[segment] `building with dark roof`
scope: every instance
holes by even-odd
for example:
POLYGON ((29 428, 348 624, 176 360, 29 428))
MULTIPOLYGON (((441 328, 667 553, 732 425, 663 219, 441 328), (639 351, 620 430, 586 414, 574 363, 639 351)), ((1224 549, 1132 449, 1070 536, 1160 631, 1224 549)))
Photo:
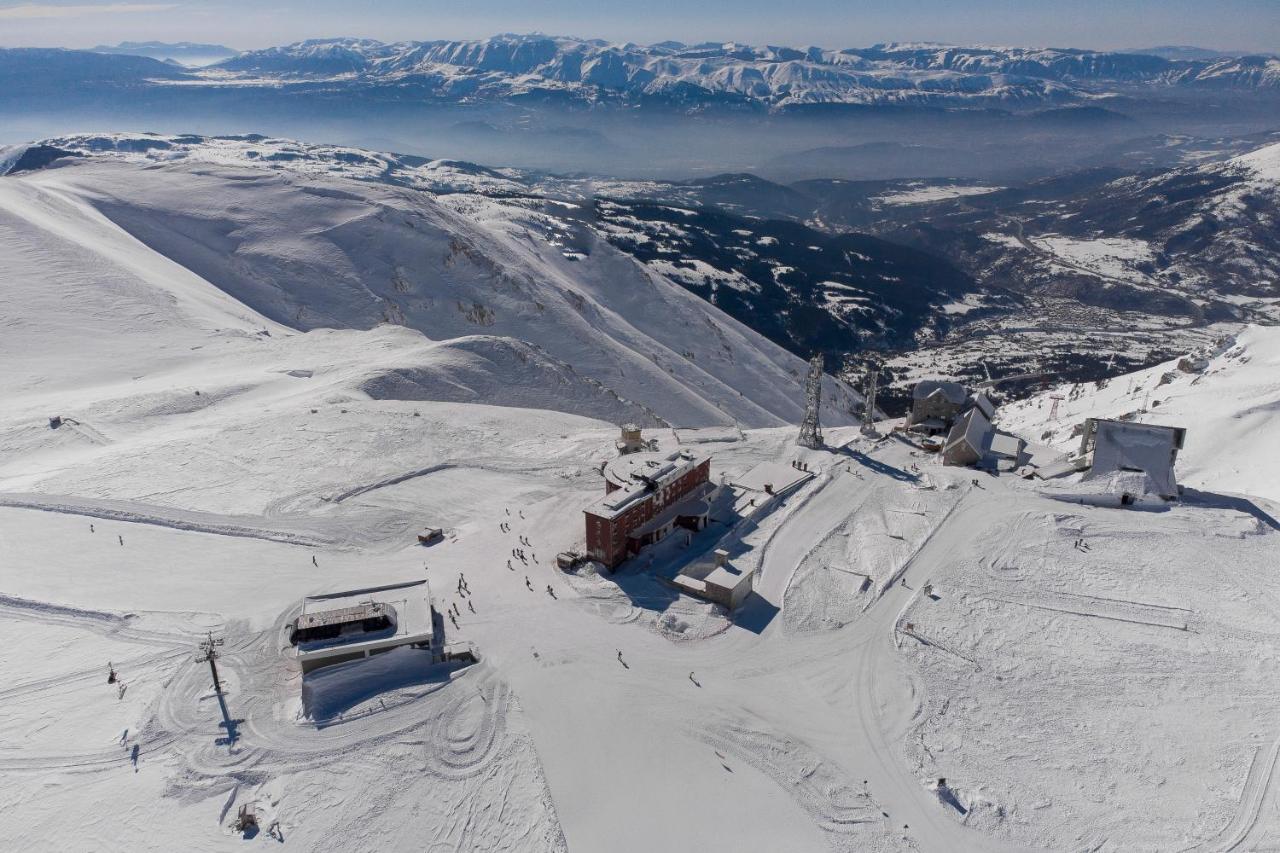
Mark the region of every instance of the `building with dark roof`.
POLYGON ((969 390, 959 383, 941 380, 922 380, 915 385, 912 392, 912 407, 907 416, 905 426, 910 431, 932 435, 944 434, 949 431, 970 400, 969 390))

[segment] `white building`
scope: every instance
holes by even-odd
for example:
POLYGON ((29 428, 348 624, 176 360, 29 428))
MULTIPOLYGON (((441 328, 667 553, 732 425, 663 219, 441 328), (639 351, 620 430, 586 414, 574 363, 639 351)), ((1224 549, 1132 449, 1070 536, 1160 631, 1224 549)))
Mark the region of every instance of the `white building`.
MULTIPOLYGON (((1175 500, 1178 496, 1175 469, 1177 455, 1184 445, 1186 429, 1178 427, 1089 418, 1085 423, 1077 459, 1087 466, 1087 478, 1114 475, 1120 473, 1143 474, 1141 490, 1167 500, 1175 500)), ((1137 484, 1138 478, 1128 477, 1127 481, 1137 484)))
POLYGON ((429 650, 434 660, 442 660, 444 653, 443 620, 433 607, 428 582, 424 580, 311 596, 303 600, 301 613, 290 625, 289 640, 294 655, 304 674, 321 667, 372 656, 403 646, 415 646, 429 650))

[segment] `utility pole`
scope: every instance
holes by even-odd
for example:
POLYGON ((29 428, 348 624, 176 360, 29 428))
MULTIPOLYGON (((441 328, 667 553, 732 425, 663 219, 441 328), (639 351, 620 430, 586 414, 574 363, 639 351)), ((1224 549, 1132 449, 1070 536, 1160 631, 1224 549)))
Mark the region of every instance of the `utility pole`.
POLYGON ((224 644, 224 640, 220 638, 215 640, 210 631, 206 640, 201 642, 199 647, 201 654, 196 658, 196 662, 209 662, 214 686, 217 693, 222 694, 222 688, 216 665, 216 661, 219 656, 218 648, 224 644))

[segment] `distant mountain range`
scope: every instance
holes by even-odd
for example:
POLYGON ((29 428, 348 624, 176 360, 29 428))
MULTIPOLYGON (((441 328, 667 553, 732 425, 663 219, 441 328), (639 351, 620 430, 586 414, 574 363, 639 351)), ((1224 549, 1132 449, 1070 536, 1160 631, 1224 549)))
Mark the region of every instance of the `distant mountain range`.
POLYGON ((1262 56, 1188 59, 1082 50, 950 46, 920 43, 883 44, 861 49, 827 50, 819 48, 757 47, 733 43, 688 45, 672 42, 646 46, 534 35, 502 35, 483 40, 388 43, 354 39, 318 40, 244 53, 217 66, 219 71, 276 78, 345 78, 355 82, 413 84, 440 98, 507 98, 539 94, 585 100, 640 102, 650 99, 688 103, 714 98, 774 109, 824 104, 946 103, 951 101, 1004 103, 1068 101, 1101 91, 1135 85, 1239 87, 1280 87, 1280 59, 1262 56))
MULTIPOLYGON (((844 106, 1036 106, 1077 103, 1105 95, 1157 89, 1280 90, 1280 58, 1269 56, 1167 58, 1154 52, 1128 53, 1083 50, 952 46, 924 43, 899 43, 838 50, 716 43, 692 45, 668 42, 648 46, 571 38, 507 34, 481 40, 386 43, 362 39, 314 40, 238 54, 205 69, 188 70, 175 82, 170 66, 128 68, 136 84, 156 81, 244 87, 315 84, 379 90, 414 100, 454 103, 529 101, 587 105, 710 107, 779 111, 844 106)), ((24 53, 0 50, 0 68, 26 62, 80 64, 82 51, 24 53)), ((109 52, 180 59, 175 51, 218 46, 126 44, 109 52)))
POLYGON ((196 67, 210 65, 238 55, 239 51, 219 44, 210 44, 187 42, 168 43, 155 41, 136 42, 125 41, 113 46, 100 45, 92 49, 94 53, 139 56, 196 67))

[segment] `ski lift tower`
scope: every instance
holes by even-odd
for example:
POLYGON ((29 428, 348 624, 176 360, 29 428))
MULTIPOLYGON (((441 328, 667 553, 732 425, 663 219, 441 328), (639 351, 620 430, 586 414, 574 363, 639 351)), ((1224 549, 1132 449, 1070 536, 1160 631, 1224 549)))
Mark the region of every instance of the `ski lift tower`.
POLYGON ((868 374, 867 387, 864 403, 863 420, 861 432, 864 436, 873 437, 880 437, 875 428, 876 397, 878 384, 879 367, 873 364, 868 374))
POLYGON ((797 445, 811 449, 821 449, 824 444, 819 415, 821 401, 822 379, 824 364, 823 356, 817 353, 810 361, 810 367, 805 381, 806 403, 805 413, 797 440, 797 445))
POLYGON ((218 649, 225 641, 220 638, 215 640, 209 631, 208 638, 200 643, 200 655, 196 658, 196 662, 208 662, 212 672, 213 685, 217 693, 222 694, 222 688, 215 662, 219 656, 218 649))

